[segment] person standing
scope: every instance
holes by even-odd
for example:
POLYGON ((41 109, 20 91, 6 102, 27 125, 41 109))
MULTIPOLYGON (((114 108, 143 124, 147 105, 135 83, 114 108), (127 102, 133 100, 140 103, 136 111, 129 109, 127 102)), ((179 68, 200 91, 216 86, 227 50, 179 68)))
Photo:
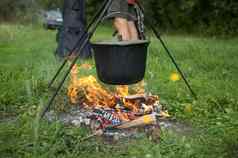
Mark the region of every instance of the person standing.
POLYGON ((136 11, 134 6, 136 2, 136 0, 113 0, 112 4, 108 12, 107 18, 112 18, 113 20, 113 25, 117 31, 119 36, 120 40, 124 41, 133 40, 138 40, 138 33, 136 25, 137 18, 136 11))

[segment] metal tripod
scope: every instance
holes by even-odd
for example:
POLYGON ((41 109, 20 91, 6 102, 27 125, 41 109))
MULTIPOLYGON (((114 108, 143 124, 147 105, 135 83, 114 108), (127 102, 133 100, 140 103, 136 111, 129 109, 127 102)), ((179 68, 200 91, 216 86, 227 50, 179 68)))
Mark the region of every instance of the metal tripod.
MULTIPOLYGON (((55 91, 44 108, 43 109, 40 114, 41 118, 43 118, 45 114, 50 108, 54 100, 58 94, 64 83, 71 71, 71 70, 79 58, 80 57, 80 53, 84 48, 89 40, 91 39, 97 28, 100 23, 102 22, 105 15, 107 11, 111 5, 113 0, 105 0, 102 6, 95 15, 90 23, 86 29, 85 33, 80 37, 76 44, 74 48, 69 54, 70 55, 74 52, 78 52, 76 56, 73 60, 70 66, 66 72, 62 79, 59 83, 55 91), (76 46, 80 46, 79 48, 76 46)), ((151 23, 145 17, 145 19, 149 25, 155 35, 161 43, 163 47, 167 53, 172 62, 173 63, 183 79, 186 85, 195 99, 197 98, 196 95, 189 84, 185 77, 185 76, 179 67, 170 51, 169 50, 166 46, 160 35, 151 23)), ((48 88, 52 86, 55 80, 66 64, 67 63, 67 59, 66 58, 50 82, 48 86, 48 88)), ((144 10, 142 6, 137 2, 137 4, 144 14, 144 10)))

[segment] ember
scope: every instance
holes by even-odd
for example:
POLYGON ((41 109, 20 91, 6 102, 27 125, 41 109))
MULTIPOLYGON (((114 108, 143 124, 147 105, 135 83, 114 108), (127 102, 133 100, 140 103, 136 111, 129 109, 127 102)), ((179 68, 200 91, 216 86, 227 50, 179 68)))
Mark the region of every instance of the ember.
POLYGON ((90 112, 90 115, 86 116, 92 120, 97 121, 95 130, 103 130, 107 128, 126 129, 134 127, 156 124, 157 117, 169 117, 168 113, 163 111, 161 106, 159 102, 159 97, 152 95, 146 95, 144 91, 144 84, 143 82, 134 88, 137 92, 135 95, 130 95, 128 86, 116 86, 114 92, 110 91, 102 86, 97 82, 96 78, 92 76, 84 77, 78 79, 78 74, 79 70, 85 67, 78 67, 76 64, 71 71, 71 80, 70 84, 68 88, 68 95, 72 104, 76 106, 78 105, 84 110, 90 112))

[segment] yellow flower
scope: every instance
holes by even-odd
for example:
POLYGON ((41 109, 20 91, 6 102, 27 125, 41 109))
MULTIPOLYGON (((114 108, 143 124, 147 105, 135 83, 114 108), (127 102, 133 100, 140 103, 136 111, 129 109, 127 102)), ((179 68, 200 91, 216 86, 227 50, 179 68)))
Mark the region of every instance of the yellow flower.
POLYGON ((185 104, 184 112, 188 113, 192 113, 193 109, 192 105, 191 104, 187 104, 186 106, 185 104))
POLYGON ((170 75, 170 80, 175 82, 176 81, 180 80, 180 75, 177 73, 175 72, 170 75))

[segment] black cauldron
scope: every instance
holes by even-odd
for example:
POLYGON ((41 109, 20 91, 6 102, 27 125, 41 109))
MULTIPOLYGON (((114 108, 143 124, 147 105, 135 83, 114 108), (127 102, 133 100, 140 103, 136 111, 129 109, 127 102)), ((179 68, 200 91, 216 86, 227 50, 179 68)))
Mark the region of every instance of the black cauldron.
POLYGON ((127 85, 136 83, 140 81, 144 78, 146 66, 147 53, 147 49, 150 41, 142 40, 137 41, 124 41, 106 42, 102 42, 92 43, 94 51, 94 57, 96 65, 97 73, 99 79, 103 82, 107 84, 120 85, 127 85))

